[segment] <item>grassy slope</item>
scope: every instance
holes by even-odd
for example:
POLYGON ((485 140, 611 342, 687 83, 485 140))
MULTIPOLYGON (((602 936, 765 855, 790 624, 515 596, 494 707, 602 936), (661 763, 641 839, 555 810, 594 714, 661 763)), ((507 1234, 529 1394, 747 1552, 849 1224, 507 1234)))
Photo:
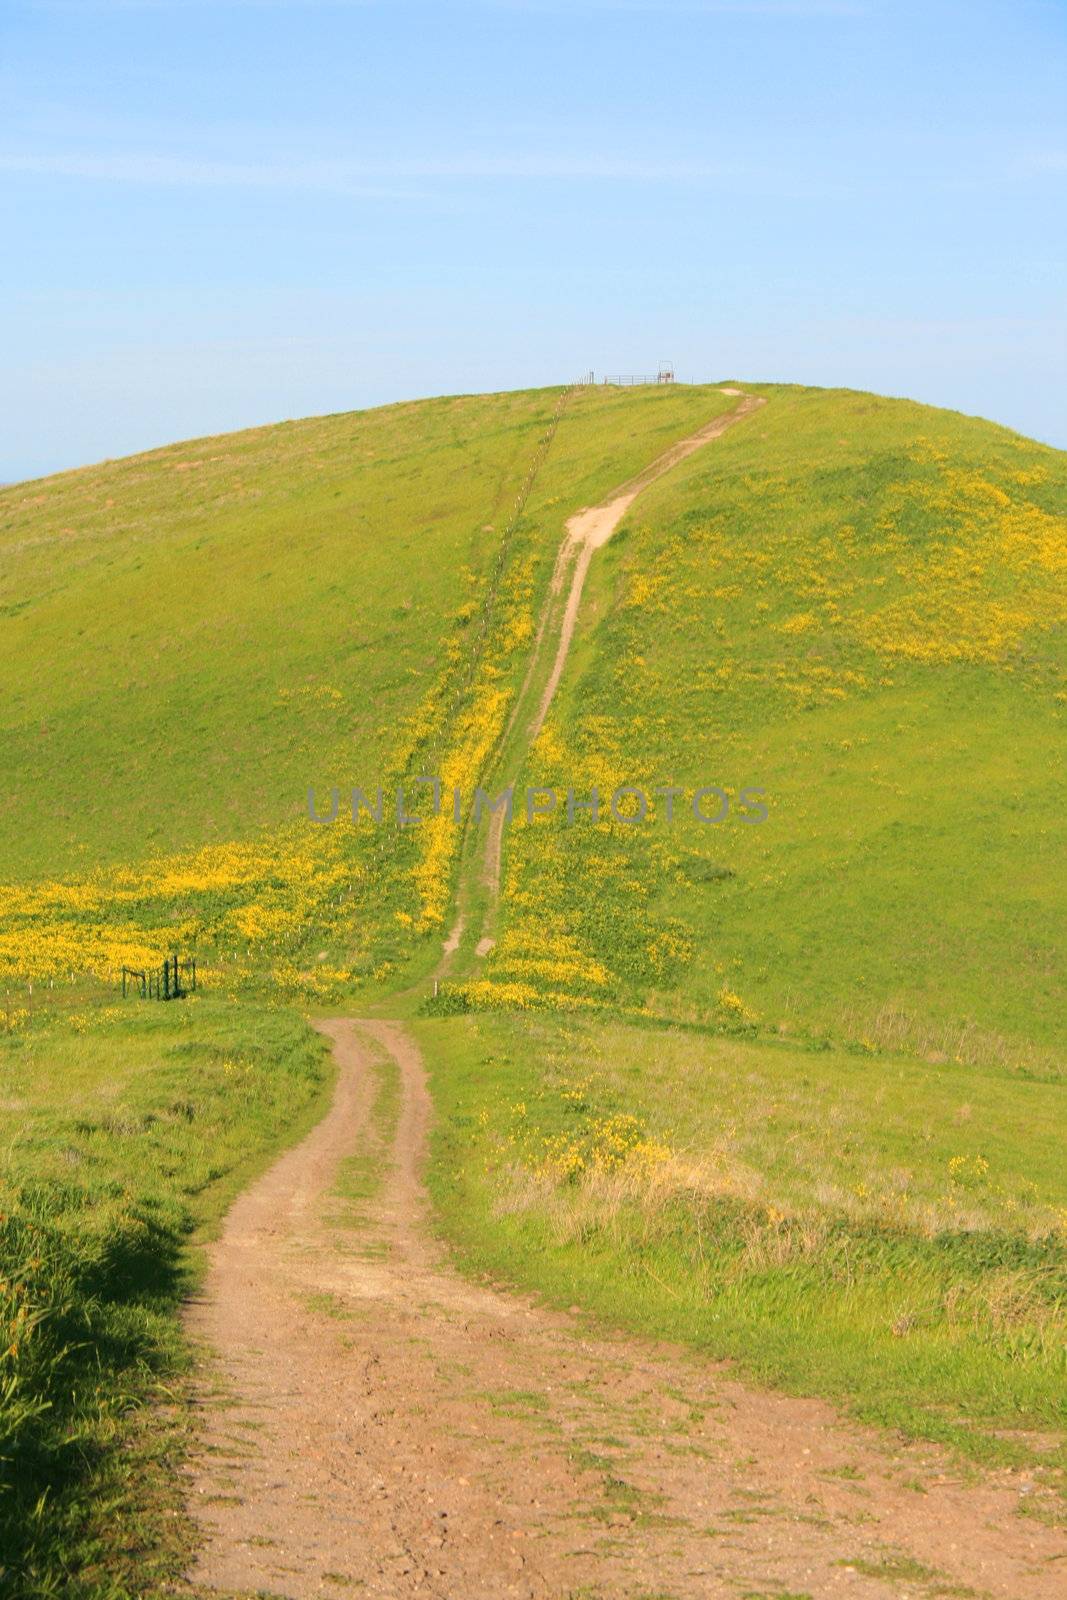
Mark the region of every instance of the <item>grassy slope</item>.
MULTIPOLYGON (((1046 1428, 1052 1415, 1062 1184, 1033 1124, 1063 1129, 1056 1049, 1056 670, 1061 663, 1064 456, 984 424, 872 396, 775 389, 766 409, 654 487, 592 569, 574 654, 528 780, 766 784, 772 817, 762 828, 516 828, 509 836, 502 939, 485 972, 502 1004, 600 1007, 599 1018, 464 1017, 424 1024, 443 1118, 434 1180, 445 1223, 474 1259, 647 1328, 741 1355, 766 1376, 855 1398, 871 1415, 963 1439, 962 1422, 1046 1428), (824 1106, 845 1132, 839 1149, 818 1139, 824 1106), (655 1015, 687 1018, 704 1031, 670 1037, 655 1015)), ((311 830, 301 817, 305 788, 439 771, 472 786, 493 749, 515 691, 564 521, 729 403, 716 392, 681 389, 576 395, 505 549, 507 515, 557 399, 556 391, 435 401, 185 445, 0 493, 0 664, 6 683, 0 823, 0 1029, 13 1031, 4 1081, 32 1059, 16 1108, 32 1130, 4 1162, 18 1217, 42 1194, 59 1264, 108 1352, 104 1396, 138 1395, 165 1364, 178 1272, 150 1285, 101 1239, 163 1216, 169 1253, 196 1219, 216 1214, 240 1139, 263 1153, 291 1135, 319 1080, 292 1067, 305 1047, 256 1007, 257 990, 355 1004, 403 984, 432 959, 456 874, 455 839, 442 831, 311 830), (150 959, 175 942, 208 957, 212 989, 250 1003, 199 1012, 202 1053, 165 1055, 139 1030, 180 1025, 95 1013, 83 1034, 70 1028, 98 991, 67 969, 105 975, 128 954, 150 959), (132 1105, 115 1120, 57 1103, 75 1063, 84 1063, 84 1095, 132 1105), (254 1056, 265 1068, 248 1103, 228 1100, 222 1060, 254 1056), (84 1217, 102 1183, 101 1234, 84 1217)), ((41 1560, 86 1559, 84 1482, 109 1483, 131 1527, 138 1485, 108 1479, 128 1424, 100 1418, 78 1367, 71 1404, 90 1473, 34 1532, 41 1560)), ((30 1398, 55 1391, 43 1330, 24 1384, 30 1398)), ((66 1419, 24 1419, 46 1471, 66 1419)), ((35 1246, 20 1221, 8 1237, 8 1281, 35 1246)), ((133 1556, 109 1550, 108 1567, 128 1574, 133 1556)))
MULTIPOLYGON (((559 391, 427 401, 294 423, 190 443, 0 491, 0 662, 5 780, 0 818, 0 875, 48 875, 142 858, 151 851, 247 837, 259 827, 302 817, 307 783, 377 778, 386 768, 397 728, 432 682, 453 617, 491 567, 504 523, 559 391)), ((564 511, 728 404, 715 391, 677 390, 652 403, 596 390, 575 396, 530 509, 535 545, 551 544, 564 511)))

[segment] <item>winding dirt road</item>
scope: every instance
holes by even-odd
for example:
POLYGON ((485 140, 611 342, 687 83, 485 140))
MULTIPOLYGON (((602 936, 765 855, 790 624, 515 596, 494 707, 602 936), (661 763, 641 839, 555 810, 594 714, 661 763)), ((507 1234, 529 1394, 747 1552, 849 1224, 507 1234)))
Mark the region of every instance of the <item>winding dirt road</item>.
POLYGON ((1036 1520, 1019 1518, 1021 1483, 1007 1475, 966 1487, 935 1450, 894 1446, 839 1419, 822 1403, 752 1392, 720 1368, 673 1349, 587 1331, 581 1319, 463 1280, 431 1237, 421 1175, 431 1109, 418 1050, 399 1022, 337 1021, 321 1025, 334 1043, 340 1077, 326 1119, 234 1203, 187 1324, 206 1350, 200 1372, 200 1448, 189 1468, 189 1501, 205 1541, 189 1582, 203 1591, 295 1597, 348 1594, 464 1600, 688 1597, 895 1597, 982 1593, 1008 1600, 1041 1600, 1062 1594, 1064 1543, 1036 1520), (375 1107, 378 1085, 399 1076, 399 1114, 390 1128, 375 1107), (367 1170, 378 1166, 381 1182, 367 1199, 367 1170))

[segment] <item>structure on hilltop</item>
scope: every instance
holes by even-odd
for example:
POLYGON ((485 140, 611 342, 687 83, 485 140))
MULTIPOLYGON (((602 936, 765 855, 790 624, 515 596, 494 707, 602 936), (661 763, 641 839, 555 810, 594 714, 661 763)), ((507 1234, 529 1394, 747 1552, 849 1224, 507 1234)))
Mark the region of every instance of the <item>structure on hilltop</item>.
POLYGON ((605 375, 602 381, 606 385, 620 385, 671 384, 677 382, 673 362, 662 362, 656 375, 648 374, 627 374, 605 375))

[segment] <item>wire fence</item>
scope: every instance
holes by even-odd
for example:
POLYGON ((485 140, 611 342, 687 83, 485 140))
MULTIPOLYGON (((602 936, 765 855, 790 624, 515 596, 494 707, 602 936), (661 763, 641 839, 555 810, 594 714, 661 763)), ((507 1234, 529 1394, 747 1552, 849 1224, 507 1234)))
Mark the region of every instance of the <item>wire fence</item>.
POLYGON ((672 369, 665 368, 654 374, 621 374, 605 375, 601 381, 603 385, 616 386, 633 386, 673 384, 679 381, 676 377, 672 369))
POLYGON ((164 1000, 183 998, 197 989, 197 968, 196 959, 179 960, 177 953, 164 959, 159 968, 134 969, 124 965, 121 970, 122 994, 124 998, 131 992, 142 998, 152 998, 164 1000))

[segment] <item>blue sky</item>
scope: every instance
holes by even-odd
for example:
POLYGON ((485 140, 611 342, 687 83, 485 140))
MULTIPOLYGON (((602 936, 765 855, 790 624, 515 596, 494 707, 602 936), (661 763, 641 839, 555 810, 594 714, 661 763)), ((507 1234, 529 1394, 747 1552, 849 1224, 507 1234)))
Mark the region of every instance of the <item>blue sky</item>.
POLYGON ((1066 447, 1067 0, 925 0, 322 0, 0 0, 0 177, 6 244, 0 256, 0 293, 5 312, 0 480, 17 479, 206 432, 419 395, 561 382, 582 370, 648 370, 669 357, 682 377, 778 379, 869 388, 980 413, 1066 447))

